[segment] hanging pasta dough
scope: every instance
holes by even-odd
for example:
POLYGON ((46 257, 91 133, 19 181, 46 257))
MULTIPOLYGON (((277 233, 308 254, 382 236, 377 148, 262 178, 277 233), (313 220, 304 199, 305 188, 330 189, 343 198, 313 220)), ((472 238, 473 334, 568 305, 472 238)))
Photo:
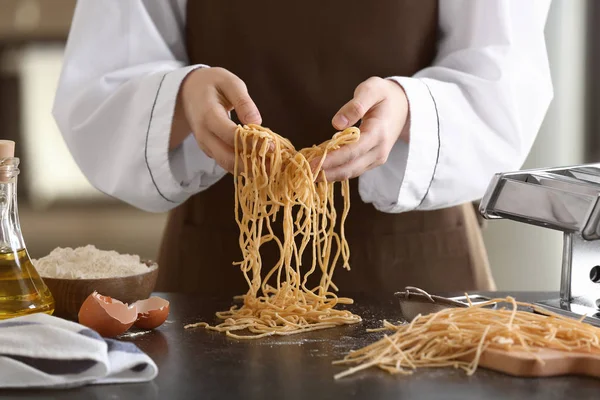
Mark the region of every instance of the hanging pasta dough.
POLYGON ((353 299, 339 297, 333 292, 338 290, 332 279, 335 268, 341 258, 343 267, 349 270, 349 250, 344 231, 344 223, 350 208, 349 180, 341 182, 344 205, 339 230, 336 230, 335 183, 327 182, 321 167, 328 153, 345 145, 356 142, 360 136, 359 128, 352 127, 335 134, 332 139, 319 145, 297 151, 288 140, 259 125, 238 126, 236 132, 235 153, 239 155, 234 166, 235 186, 235 218, 240 230, 240 246, 243 256, 242 261, 237 262, 248 284, 249 290, 242 297, 244 305, 216 314, 223 322, 213 327, 203 322, 184 326, 188 328, 200 326, 223 332, 230 336, 242 339, 251 339, 274 335, 286 335, 360 322, 360 317, 348 311, 335 309, 336 304, 351 304, 353 299), (270 241, 275 241, 280 250, 280 258, 276 265, 266 266, 261 263, 260 247, 270 241), (308 247, 312 250, 312 263, 308 268, 301 265, 302 255, 308 247), (283 239, 275 235, 272 224, 280 219, 283 225, 283 239), (319 273, 319 284, 315 287, 307 287, 308 277, 319 273), (310 165, 316 160, 320 160, 314 171, 310 165), (246 330, 250 333, 241 335, 231 332, 246 330), (263 275, 265 267, 270 269, 263 275))

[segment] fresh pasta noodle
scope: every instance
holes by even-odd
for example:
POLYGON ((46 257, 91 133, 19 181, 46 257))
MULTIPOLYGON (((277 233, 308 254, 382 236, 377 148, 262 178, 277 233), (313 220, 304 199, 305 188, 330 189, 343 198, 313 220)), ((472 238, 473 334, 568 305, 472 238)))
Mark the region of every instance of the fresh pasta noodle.
POLYGON ((592 352, 600 352, 600 329, 588 324, 541 309, 531 304, 516 301, 511 296, 503 299, 499 298, 465 308, 455 308, 445 309, 433 314, 418 316, 408 324, 394 325, 384 320, 384 327, 373 331, 387 331, 383 338, 363 348, 351 352, 342 360, 334 362, 334 364, 352 366, 334 376, 338 379, 372 367, 377 367, 393 374, 410 374, 418 368, 437 367, 448 367, 461 368, 470 376, 477 370, 481 354, 487 349, 517 350, 530 352, 534 357, 536 351, 543 348, 569 351, 592 352), (512 304, 512 308, 491 309, 485 307, 498 302, 507 302, 512 304), (539 310, 540 314, 518 310, 517 305, 539 310))
POLYGON ((344 224, 350 208, 349 180, 341 182, 344 206, 338 233, 336 229, 337 214, 334 204, 335 195, 334 191, 335 183, 326 182, 321 166, 329 152, 359 140, 360 129, 353 127, 337 133, 329 140, 319 145, 297 151, 289 141, 268 129, 258 125, 243 125, 236 129, 235 153, 239 155, 234 168, 235 202, 235 218, 240 230, 239 242, 243 259, 237 263, 250 289, 242 296, 243 304, 240 308, 233 306, 228 311, 218 312, 217 317, 224 321, 214 327, 202 322, 184 326, 188 328, 199 326, 222 332, 239 339, 252 339, 273 335, 286 335, 360 322, 360 317, 348 311, 334 308, 339 304, 352 304, 352 299, 339 297, 333 292, 338 290, 332 279, 336 265, 341 261, 344 268, 349 270, 349 248, 345 237, 344 224), (280 260, 266 271, 261 259, 260 246, 272 241, 276 243, 280 252, 280 260), (272 224, 279 219, 283 222, 283 239, 276 236, 272 224), (312 252, 312 262, 310 266, 301 265, 302 256, 309 247, 312 252), (308 287, 308 277, 318 273, 319 283, 316 287, 308 287), (314 174, 310 163, 320 158, 314 174), (241 335, 233 332, 247 330, 248 334, 241 335))

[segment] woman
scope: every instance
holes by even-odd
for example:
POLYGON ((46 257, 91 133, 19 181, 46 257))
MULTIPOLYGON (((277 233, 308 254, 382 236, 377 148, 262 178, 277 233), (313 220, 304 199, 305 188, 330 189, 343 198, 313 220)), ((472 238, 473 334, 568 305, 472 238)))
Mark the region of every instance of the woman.
MULTIPOLYGON (((371 2, 355 0, 286 2, 256 1, 160 1, 80 0, 76 9, 54 108, 55 119, 79 167, 97 189, 143 210, 170 213, 159 260, 162 268, 157 290, 198 291, 208 294, 240 295, 248 288, 238 268, 231 265, 241 257, 233 211, 233 140, 236 123, 260 123, 291 140, 297 149, 320 143, 346 127, 359 123, 362 133, 359 142, 330 154, 323 167, 330 182, 351 178, 351 208, 346 227, 351 253, 351 272, 337 272, 334 280, 344 294, 362 291, 387 294, 411 284, 431 291, 495 289, 472 202, 481 197, 494 173, 521 168, 553 96, 543 33, 550 1, 492 0, 386 0, 371 2)), ((266 247, 262 262, 271 267, 279 255, 266 247)))

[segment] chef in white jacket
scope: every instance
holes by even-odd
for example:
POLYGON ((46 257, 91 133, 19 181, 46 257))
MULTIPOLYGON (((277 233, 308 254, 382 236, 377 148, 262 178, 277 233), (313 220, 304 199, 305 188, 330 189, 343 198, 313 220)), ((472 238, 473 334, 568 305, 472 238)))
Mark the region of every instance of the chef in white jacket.
POLYGON ((550 0, 411 0, 306 2, 274 4, 268 1, 102 0, 78 0, 53 113, 71 154, 89 181, 102 192, 149 212, 171 212, 161 251, 159 289, 223 293, 211 279, 238 280, 238 284, 226 283, 233 293, 246 284, 230 264, 239 258, 236 228, 233 217, 232 144, 236 123, 260 123, 289 138, 298 148, 322 142, 338 130, 358 123, 363 133, 358 143, 331 154, 324 167, 328 181, 353 178, 352 217, 348 222, 352 272, 340 274, 352 290, 393 290, 408 284, 434 290, 494 289, 472 203, 481 197, 494 173, 519 169, 530 150, 553 95, 544 36, 550 0), (219 267, 190 268, 187 264, 208 258, 219 267))

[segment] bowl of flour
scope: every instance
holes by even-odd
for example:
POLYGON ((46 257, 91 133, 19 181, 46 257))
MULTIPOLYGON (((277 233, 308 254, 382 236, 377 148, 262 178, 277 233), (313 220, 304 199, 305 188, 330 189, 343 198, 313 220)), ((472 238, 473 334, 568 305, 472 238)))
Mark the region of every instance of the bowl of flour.
POLYGON ((56 302, 54 315, 71 320, 76 321, 80 307, 87 297, 94 291, 129 304, 149 297, 155 288, 158 272, 158 266, 155 262, 141 259, 138 255, 122 254, 112 250, 97 249, 93 244, 75 248, 65 247, 58 247, 44 257, 32 260, 37 271, 52 293, 56 302))

